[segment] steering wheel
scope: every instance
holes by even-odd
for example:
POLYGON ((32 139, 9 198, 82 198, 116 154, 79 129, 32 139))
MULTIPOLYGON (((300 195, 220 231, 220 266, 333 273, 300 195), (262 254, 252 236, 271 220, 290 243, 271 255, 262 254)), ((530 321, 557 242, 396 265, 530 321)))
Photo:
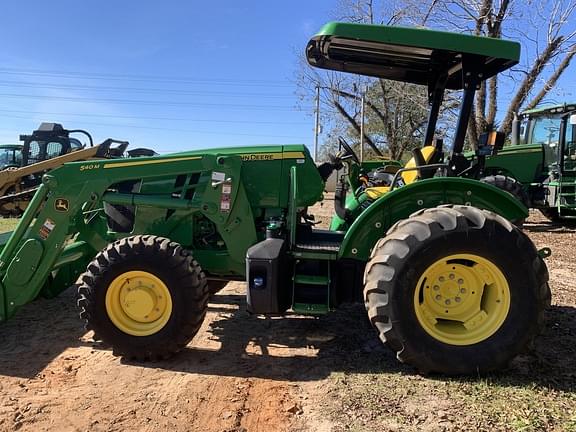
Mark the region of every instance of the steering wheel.
POLYGON ((345 160, 351 158, 355 163, 360 164, 362 164, 361 163, 358 157, 354 151, 351 147, 342 136, 339 136, 338 139, 339 145, 340 145, 344 148, 345 152, 342 154, 338 155, 341 160, 345 160))

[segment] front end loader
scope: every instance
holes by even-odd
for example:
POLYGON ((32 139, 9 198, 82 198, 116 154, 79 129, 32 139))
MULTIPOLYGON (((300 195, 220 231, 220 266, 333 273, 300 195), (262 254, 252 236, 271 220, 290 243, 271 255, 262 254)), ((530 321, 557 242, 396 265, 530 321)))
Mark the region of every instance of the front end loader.
POLYGON ((381 340, 396 352, 398 359, 422 371, 452 374, 477 374, 501 368, 527 348, 539 330, 550 295, 545 262, 528 237, 508 221, 527 215, 527 210, 510 195, 493 186, 465 178, 466 160, 461 151, 475 88, 481 82, 517 63, 520 46, 512 42, 417 29, 330 23, 308 43, 307 59, 315 66, 416 83, 433 88, 426 144, 431 142, 444 88, 464 89, 464 97, 452 150, 448 158, 426 159, 427 149, 416 153, 412 166, 396 167, 388 190, 381 189, 361 211, 347 211, 343 200, 335 204, 345 223, 335 230, 316 229, 307 208, 322 200, 325 182, 332 171, 346 165, 351 173, 360 171, 353 149, 343 143, 344 150, 318 168, 304 145, 222 148, 151 157, 68 163, 46 174, 15 231, 6 240, 0 255, 0 322, 12 317, 18 309, 40 295, 53 296, 72 285, 78 288, 80 314, 94 334, 113 347, 114 354, 141 360, 165 359, 187 345, 198 331, 206 313, 211 285, 230 280, 246 280, 248 312, 267 315, 329 313, 345 302, 363 301, 381 340), (115 223, 106 209, 131 209, 122 224, 115 223))

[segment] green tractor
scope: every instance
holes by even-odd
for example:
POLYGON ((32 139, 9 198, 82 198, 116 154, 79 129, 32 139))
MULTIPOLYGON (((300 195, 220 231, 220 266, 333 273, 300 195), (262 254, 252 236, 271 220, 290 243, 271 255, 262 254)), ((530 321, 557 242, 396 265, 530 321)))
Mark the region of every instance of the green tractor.
POLYGON ((386 191, 381 190, 370 205, 350 212, 342 195, 335 205, 346 224, 345 230, 316 229, 307 209, 322 200, 325 181, 334 170, 346 165, 350 173, 358 173, 359 160, 343 140, 343 150, 318 168, 304 145, 221 148, 150 157, 68 163, 47 174, 15 231, 0 238, 0 322, 11 318, 21 306, 41 295, 53 297, 73 284, 78 288, 80 313, 88 328, 111 347, 116 355, 143 360, 165 359, 187 345, 198 331, 205 316, 211 288, 232 280, 247 281, 247 310, 255 315, 326 314, 347 302, 364 301, 370 320, 382 340, 403 361, 426 373, 475 374, 505 367, 511 359, 526 349, 539 331, 550 295, 546 265, 529 238, 508 221, 527 216, 527 210, 516 199, 495 187, 464 176, 477 168, 461 152, 477 84, 517 63, 519 56, 518 43, 419 29, 331 23, 310 40, 305 53, 313 66, 421 84, 430 88, 430 118, 425 143, 431 143, 444 89, 465 89, 452 152, 444 158, 439 147, 423 146, 409 166, 388 168, 395 177, 386 191), (130 216, 120 225, 111 218, 109 208, 132 208, 130 216))
POLYGON ((10 169, 14 169, 19 168, 22 164, 22 145, 18 144, 4 144, 0 146, 0 170, 10 169))
POLYGON ((525 206, 539 209, 546 217, 555 222, 576 222, 576 104, 563 104, 524 111, 514 122, 511 144, 502 148, 497 154, 487 158, 485 172, 487 176, 484 180, 508 191, 516 196, 525 206))

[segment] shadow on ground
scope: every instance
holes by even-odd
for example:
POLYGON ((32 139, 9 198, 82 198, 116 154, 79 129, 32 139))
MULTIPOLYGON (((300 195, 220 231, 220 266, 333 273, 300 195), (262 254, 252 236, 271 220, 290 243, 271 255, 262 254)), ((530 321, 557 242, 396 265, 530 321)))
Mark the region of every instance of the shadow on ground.
POLYGON ((0 375, 32 378, 45 368, 53 359, 69 348, 86 344, 79 339, 85 334, 83 324, 79 318, 75 303, 76 290, 70 289, 54 299, 39 299, 27 305, 18 311, 16 315, 6 323, 0 326, 0 375))
MULTIPOLYGON (((414 369, 398 363, 393 352, 382 346, 366 318, 363 305, 351 305, 319 318, 295 316, 262 319, 245 313, 245 296, 220 294, 211 299, 210 308, 211 312, 220 312, 219 317, 212 321, 208 329, 209 336, 222 344, 219 350, 195 348, 194 343, 170 360, 154 363, 141 363, 137 365, 187 373, 222 376, 253 377, 286 381, 306 381, 324 379, 332 372, 414 374, 414 369), (238 304, 238 309, 225 307, 238 304), (253 354, 247 354, 247 346, 253 354)), ((67 292, 58 299, 37 301, 26 307, 11 321, 0 328, 0 375, 27 377, 33 377, 67 348, 86 345, 101 349, 107 349, 96 343, 83 343, 80 338, 84 333, 81 321, 76 316, 73 292, 67 292)), ((554 305, 547 313, 546 326, 531 352, 514 360, 509 369, 490 377, 501 385, 519 386, 536 385, 576 393, 576 308, 554 305)), ((446 379, 442 377, 431 377, 435 379, 446 379)))
MULTIPOLYGON (((394 353, 382 345, 367 320, 363 305, 350 305, 328 315, 318 318, 305 318, 298 316, 274 319, 260 319, 244 313, 244 297, 239 295, 229 296, 221 295, 214 299, 211 307, 219 308, 218 302, 238 304, 241 308, 228 317, 211 322, 210 333, 222 343, 220 350, 212 351, 188 348, 174 359, 152 366, 182 372, 225 376, 254 377, 278 380, 297 380, 302 381, 323 379, 332 372, 359 373, 390 373, 413 374, 415 370, 398 362, 394 353), (270 355, 270 351, 278 351, 279 346, 299 350, 307 347, 319 350, 316 356, 290 355, 270 355), (235 359, 234 367, 222 369, 222 358, 235 359), (247 354, 246 348, 250 345, 259 347, 259 354, 247 354)), ((537 339, 531 352, 515 359, 507 370, 489 376, 501 385, 521 386, 536 385, 576 393, 576 308, 553 305, 547 313, 545 330, 537 339)), ((454 378, 465 382, 471 378, 454 378)), ((431 377, 435 379, 447 379, 444 377, 431 377)))
POLYGON ((533 233, 541 232, 555 234, 564 234, 572 232, 576 232, 576 220, 571 220, 561 223, 557 222, 553 222, 545 220, 540 220, 534 222, 530 221, 525 223, 522 228, 525 231, 533 233))

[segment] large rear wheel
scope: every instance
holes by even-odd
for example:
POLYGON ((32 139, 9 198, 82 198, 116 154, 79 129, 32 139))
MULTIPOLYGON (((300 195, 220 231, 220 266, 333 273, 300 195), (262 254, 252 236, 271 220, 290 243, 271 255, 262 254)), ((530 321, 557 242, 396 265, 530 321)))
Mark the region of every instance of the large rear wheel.
POLYGON ((399 360, 412 365, 423 372, 437 372, 449 374, 468 374, 485 372, 505 367, 510 360, 527 348, 542 326, 544 310, 550 300, 547 268, 528 237, 503 218, 493 213, 468 206, 445 206, 420 211, 393 226, 384 238, 378 242, 366 267, 364 294, 370 320, 379 333, 381 340, 396 352, 399 360))
POLYGON ((200 328, 206 312, 209 293, 206 279, 198 263, 180 245, 165 238, 153 236, 133 236, 111 244, 97 255, 80 278, 78 305, 81 309, 81 316, 86 322, 87 328, 92 330, 106 343, 112 346, 115 354, 141 360, 154 360, 168 357, 188 344, 200 328))

